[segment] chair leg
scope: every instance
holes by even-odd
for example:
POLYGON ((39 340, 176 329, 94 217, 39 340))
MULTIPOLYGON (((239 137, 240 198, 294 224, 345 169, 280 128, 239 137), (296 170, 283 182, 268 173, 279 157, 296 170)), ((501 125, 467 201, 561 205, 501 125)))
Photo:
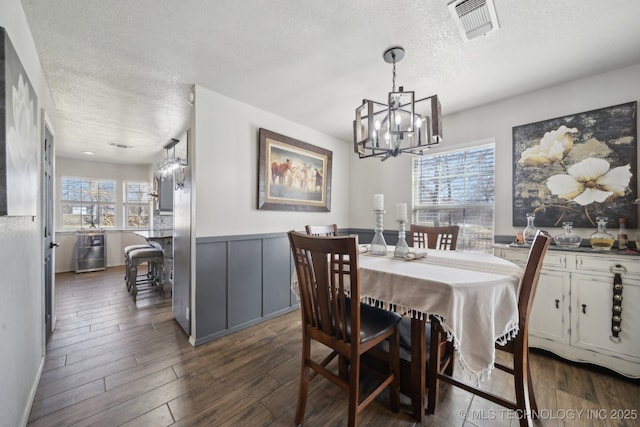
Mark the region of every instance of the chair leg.
MULTIPOLYGON (((519 350, 524 347, 517 342, 515 344, 515 351, 513 355, 514 359, 514 377, 516 401, 517 410, 521 411, 520 424, 521 427, 527 427, 532 425, 532 418, 531 420, 532 411, 530 391, 532 387, 531 383, 530 370, 528 364, 528 350, 523 351, 519 350)), ((520 340, 522 339, 519 335, 515 340, 520 340)))
POLYGON ((389 349, 390 351, 389 372, 393 374, 394 378, 392 382, 389 386, 391 409, 396 413, 398 413, 400 409, 400 371, 399 366, 400 362, 399 357, 399 329, 396 327, 395 333, 391 336, 389 349))
MULTIPOLYGON (((449 355, 450 359, 448 364, 444 372, 445 372, 446 375, 452 376, 453 374, 455 362, 455 356, 454 352, 455 352, 453 345, 453 341, 447 341, 445 344, 445 355, 449 355)), ((442 335, 440 338, 443 339, 442 335)))
MULTIPOLYGON (((538 410, 538 407, 535 398, 531 373, 531 368, 530 370, 531 364, 529 359, 527 355, 527 376, 528 380, 529 396, 530 406, 533 413, 537 415, 538 410)), ((537 418, 537 416, 536 417, 533 418, 537 418)))
POLYGON ((413 383, 411 387, 412 412, 416 420, 422 423, 425 417, 425 401, 424 397, 426 386, 426 378, 428 374, 425 369, 427 365, 426 348, 427 348, 425 336, 426 319, 411 319, 411 372, 414 379, 413 383))
POLYGON ((307 362, 310 358, 310 339, 303 334, 303 342, 301 366, 300 381, 299 388, 298 401, 296 410, 295 423, 296 426, 301 426, 304 420, 308 390, 310 379, 310 368, 307 367, 307 362))
POLYGON ((129 263, 128 272, 127 285, 127 289, 130 293, 131 292, 134 284, 135 284, 137 275, 137 265, 134 265, 134 263, 129 263))
POLYGON ((357 423, 359 396, 360 359, 357 355, 351 359, 350 367, 349 394, 349 402, 348 427, 355 427, 357 423))
POLYGON ((340 353, 338 356, 338 368, 339 376, 346 381, 348 381, 348 359, 342 355, 340 353))
POLYGON ((431 320, 431 332, 429 366, 427 390, 427 414, 434 414, 436 405, 438 398, 438 389, 439 385, 438 376, 442 359, 442 347, 440 343, 442 339, 442 330, 439 324, 435 320, 431 320))

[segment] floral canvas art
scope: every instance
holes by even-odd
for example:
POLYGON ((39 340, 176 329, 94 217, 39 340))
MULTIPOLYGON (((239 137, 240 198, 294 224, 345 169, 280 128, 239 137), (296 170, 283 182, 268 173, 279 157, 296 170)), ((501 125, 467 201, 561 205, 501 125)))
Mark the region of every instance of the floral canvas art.
POLYGON ((37 212, 39 146, 37 97, 14 48, 4 28, 0 28, 0 83, 4 89, 0 93, 0 215, 19 216, 35 216, 37 212))
POLYGON ((561 227, 563 222, 573 222, 574 227, 595 228, 597 217, 608 217, 608 227, 617 227, 619 218, 625 218, 628 228, 637 228, 637 206, 631 203, 637 196, 637 102, 623 104, 519 126, 513 127, 513 226, 526 226, 526 213, 535 213, 535 225, 545 227, 561 227))

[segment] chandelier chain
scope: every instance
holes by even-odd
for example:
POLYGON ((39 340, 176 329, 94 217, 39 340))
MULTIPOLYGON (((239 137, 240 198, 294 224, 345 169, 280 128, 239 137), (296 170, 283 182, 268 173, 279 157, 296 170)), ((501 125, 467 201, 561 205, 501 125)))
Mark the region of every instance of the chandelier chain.
POLYGON ((394 53, 392 56, 393 60, 392 83, 392 92, 395 92, 396 90, 396 58, 394 53))

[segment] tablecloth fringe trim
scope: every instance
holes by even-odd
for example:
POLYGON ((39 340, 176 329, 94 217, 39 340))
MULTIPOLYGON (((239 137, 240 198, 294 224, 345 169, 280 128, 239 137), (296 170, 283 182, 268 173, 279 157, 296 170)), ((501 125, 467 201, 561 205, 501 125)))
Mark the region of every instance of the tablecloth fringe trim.
MULTIPOLYGON (((450 328, 445 320, 440 315, 429 315, 438 321, 443 329, 445 338, 449 341, 453 342, 454 349, 457 355, 457 359, 463 371, 470 372, 473 376, 476 387, 480 385, 480 382, 490 379, 494 366, 492 365, 480 371, 475 371, 469 367, 459 350, 460 344, 459 340, 452 334, 452 328, 450 328)), ((506 329, 507 331, 495 340, 498 345, 504 345, 509 341, 517 336, 519 329, 518 325, 511 322, 506 329)))

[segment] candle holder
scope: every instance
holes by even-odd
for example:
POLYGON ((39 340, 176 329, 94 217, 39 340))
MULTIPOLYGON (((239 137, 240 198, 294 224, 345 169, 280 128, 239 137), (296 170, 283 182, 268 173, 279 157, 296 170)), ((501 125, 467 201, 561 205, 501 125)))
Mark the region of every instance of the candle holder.
POLYGON ((387 245, 383 235, 383 216, 386 210, 372 210, 376 218, 375 232, 369 250, 370 255, 374 255, 387 256, 387 245))
POLYGON ((394 258, 404 258, 410 252, 409 247, 405 239, 406 231, 406 220, 396 220, 399 224, 399 228, 398 241, 395 247, 394 254, 394 258))

